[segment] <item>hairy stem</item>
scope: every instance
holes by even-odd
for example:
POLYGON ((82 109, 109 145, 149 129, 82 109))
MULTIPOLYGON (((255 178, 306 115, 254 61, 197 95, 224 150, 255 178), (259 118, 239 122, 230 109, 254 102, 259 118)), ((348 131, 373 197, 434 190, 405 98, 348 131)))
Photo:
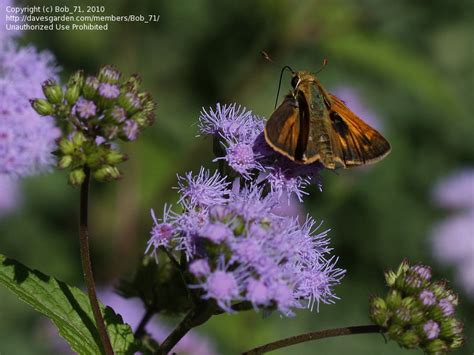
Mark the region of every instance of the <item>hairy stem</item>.
POLYGON ((86 166, 85 171, 85 179, 81 186, 80 199, 80 231, 79 235, 80 239, 80 252, 84 279, 86 286, 95 321, 97 326, 101 342, 106 355, 114 355, 110 340, 107 333, 104 321, 97 298, 95 285, 90 257, 88 223, 88 197, 89 193, 90 171, 86 166))
POLYGON ((283 339, 254 348, 243 353, 243 355, 250 355, 261 354, 282 348, 301 343, 324 338, 355 334, 374 333, 384 333, 386 329, 377 325, 364 325, 360 326, 356 326, 339 328, 329 329, 313 332, 303 334, 283 339))

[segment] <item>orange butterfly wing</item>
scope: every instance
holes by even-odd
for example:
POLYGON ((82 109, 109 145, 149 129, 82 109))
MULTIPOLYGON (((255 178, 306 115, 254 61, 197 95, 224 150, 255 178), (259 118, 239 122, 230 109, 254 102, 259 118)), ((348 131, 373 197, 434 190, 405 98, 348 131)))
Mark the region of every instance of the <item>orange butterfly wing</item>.
POLYGON ((298 140, 300 133, 300 118, 299 120, 300 111, 297 100, 290 94, 286 96, 281 105, 275 110, 266 123, 264 132, 267 143, 275 150, 281 154, 293 160, 294 160, 298 144, 298 140))
POLYGON ((350 167, 372 163, 379 161, 389 153, 391 149, 390 145, 386 139, 377 131, 364 122, 347 107, 342 100, 331 94, 329 94, 332 103, 330 111, 330 116, 332 127, 335 131, 331 135, 331 143, 335 159, 339 160, 346 167, 350 167))

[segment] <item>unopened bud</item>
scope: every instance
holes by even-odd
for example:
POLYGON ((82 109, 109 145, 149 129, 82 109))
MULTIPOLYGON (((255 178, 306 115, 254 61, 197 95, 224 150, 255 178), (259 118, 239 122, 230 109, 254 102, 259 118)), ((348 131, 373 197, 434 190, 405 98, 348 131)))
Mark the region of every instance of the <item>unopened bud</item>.
POLYGON ((44 116, 48 116, 53 114, 54 113, 54 109, 53 107, 47 100, 43 99, 35 99, 30 101, 31 104, 33 108, 39 115, 44 116))

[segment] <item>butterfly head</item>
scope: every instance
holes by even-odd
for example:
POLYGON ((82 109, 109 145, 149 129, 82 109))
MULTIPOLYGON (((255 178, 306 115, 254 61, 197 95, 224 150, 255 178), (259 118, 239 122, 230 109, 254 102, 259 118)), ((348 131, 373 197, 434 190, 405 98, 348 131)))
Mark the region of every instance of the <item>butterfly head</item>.
POLYGON ((291 84, 294 90, 298 89, 301 86, 313 83, 316 81, 315 75, 307 71, 299 71, 297 72, 293 72, 293 76, 291 82, 291 84))

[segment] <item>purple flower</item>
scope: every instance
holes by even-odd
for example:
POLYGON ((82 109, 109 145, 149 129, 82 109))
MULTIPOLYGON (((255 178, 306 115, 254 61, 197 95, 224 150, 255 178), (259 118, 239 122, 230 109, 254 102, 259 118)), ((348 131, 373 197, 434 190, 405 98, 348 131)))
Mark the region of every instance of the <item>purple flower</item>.
POLYGON ((427 281, 429 281, 431 277, 431 270, 429 267, 422 265, 416 265, 412 267, 412 271, 414 272, 424 280, 427 281))
POLYGON ((263 121, 254 115, 244 107, 238 106, 235 103, 230 105, 220 105, 218 102, 214 111, 211 107, 207 112, 203 107, 199 119, 199 127, 200 133, 207 135, 217 135, 225 139, 232 141, 250 141, 263 130, 263 121))
POLYGON ((294 193, 300 201, 305 194, 304 189, 309 183, 315 180, 319 184, 318 174, 322 167, 318 162, 306 165, 295 163, 275 151, 266 143, 263 132, 264 126, 264 120, 244 108, 235 104, 222 106, 217 104, 216 109, 202 110, 199 120, 199 129, 201 134, 209 134, 219 141, 223 149, 223 156, 218 156, 215 160, 225 160, 229 166, 247 181, 258 175, 259 182, 265 181, 270 186, 271 190, 279 195, 285 193, 289 199, 294 193))
POLYGON ((20 189, 18 180, 5 175, 0 174, 0 218, 10 213, 16 209, 20 203, 21 197, 20 189))
POLYGON ((229 193, 228 187, 229 183, 216 171, 212 176, 209 170, 201 168, 197 176, 193 177, 192 172, 185 173, 185 176, 178 176, 178 185, 177 189, 181 196, 179 202, 193 207, 198 206, 203 207, 207 207, 219 204, 226 201, 226 197, 229 193))
POLYGON ((22 16, 18 17, 21 22, 6 22, 6 15, 5 11, 7 7, 15 5, 13 1, 9 0, 0 0, 0 7, 3 11, 0 17, 0 51, 2 46, 3 45, 17 36, 21 34, 21 31, 13 30, 9 29, 9 30, 5 29, 7 24, 14 25, 22 25, 22 16))
POLYGON ((125 110, 123 108, 118 106, 114 106, 111 111, 111 115, 113 118, 117 123, 121 123, 125 121, 127 118, 125 110))
POLYGON ((87 119, 96 115, 97 111, 97 108, 94 102, 83 98, 79 98, 75 105, 75 111, 80 118, 87 119))
POLYGON ((172 224, 168 222, 170 218, 170 207, 165 206, 163 214, 163 218, 161 222, 157 219, 153 210, 151 210, 151 214, 153 219, 154 225, 151 232, 151 237, 147 243, 146 254, 153 246, 154 252, 158 248, 162 246, 167 247, 169 244, 175 232, 174 228, 172 224))
POLYGON ((0 53, 0 175, 21 176, 33 175, 48 169, 55 162, 52 153, 56 146, 55 140, 60 136, 60 130, 56 128, 52 117, 39 117, 30 105, 29 99, 42 96, 41 83, 48 79, 57 77, 52 55, 48 52, 39 52, 32 46, 20 48, 11 42, 3 44, 0 53))
POLYGON ((431 340, 437 338, 439 334, 440 330, 439 324, 432 320, 429 320, 423 325, 423 329, 427 338, 427 339, 431 340))
POLYGON ((210 274, 210 268, 207 260, 205 259, 197 259, 192 262, 189 266, 189 271, 194 275, 197 277, 205 276, 210 274))
POLYGON ((239 287, 236 278, 232 272, 228 272, 223 270, 217 270, 208 274, 206 281, 200 287, 206 292, 203 298, 206 299, 211 298, 215 299, 220 307, 224 310, 231 313, 232 312, 231 305, 231 301, 238 299, 239 295, 239 287))
POLYGON ((349 109, 371 126, 379 130, 383 128, 382 126, 382 122, 378 116, 366 105, 362 101, 360 96, 354 89, 350 87, 343 86, 336 88, 332 93, 345 102, 349 109))
POLYGON ((103 97, 109 99, 114 99, 118 97, 120 93, 119 87, 117 85, 106 83, 101 83, 98 88, 99 94, 103 97))
POLYGON ((127 120, 124 125, 123 127, 123 131, 128 140, 130 140, 132 141, 136 139, 138 135, 139 126, 138 125, 135 121, 131 120, 127 120))
MULTIPOLYGON (((190 263, 190 272, 198 278, 199 282, 190 287, 203 289, 204 298, 213 298, 223 310, 231 312, 231 302, 248 300, 257 309, 275 305, 280 312, 289 316, 293 314, 292 308, 312 308, 320 303, 332 303, 336 297, 333 292, 333 287, 339 283, 345 271, 336 267, 337 258, 329 256, 331 250, 328 245, 327 231, 317 234, 318 225, 309 217, 300 224, 297 218, 278 216, 272 212, 278 203, 278 196, 272 193, 265 195, 263 189, 253 184, 241 187, 237 178, 231 191, 227 191, 227 184, 218 183, 213 189, 208 189, 212 184, 206 183, 204 190, 201 185, 203 181, 221 181, 220 175, 206 173, 202 170, 196 178, 189 174, 180 180, 179 192, 181 196, 180 201, 184 210, 181 214, 174 214, 170 220, 175 232, 167 247, 172 251, 184 251, 190 263)), ((149 246, 154 244, 150 239, 149 246)))
POLYGON ((442 311, 445 316, 452 316, 455 312, 455 307, 452 302, 448 299, 446 298, 444 298, 439 301, 439 305, 442 311))
POLYGON ((438 183, 434 188, 433 194, 435 202, 440 206, 446 208, 454 208, 452 209, 461 208, 474 209, 474 168, 464 168, 466 169, 459 170, 446 177, 440 181, 438 183))
POLYGON ((427 290, 423 290, 420 294, 419 297, 423 304, 423 305, 427 306, 431 306, 435 304, 437 300, 436 301, 436 297, 433 292, 427 290))

